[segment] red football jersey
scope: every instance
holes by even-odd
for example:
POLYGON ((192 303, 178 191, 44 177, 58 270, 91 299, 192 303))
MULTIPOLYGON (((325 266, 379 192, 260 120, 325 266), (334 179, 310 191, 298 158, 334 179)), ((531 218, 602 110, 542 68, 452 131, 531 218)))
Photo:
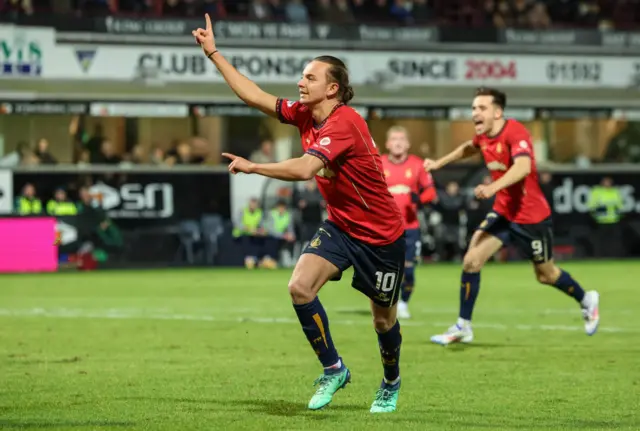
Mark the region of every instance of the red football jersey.
POLYGON ((549 205, 539 185, 538 175, 533 148, 529 131, 519 122, 509 118, 500 132, 494 138, 486 135, 476 135, 473 140, 473 144, 481 150, 487 167, 494 181, 502 177, 513 164, 515 157, 526 156, 531 159, 531 172, 521 181, 498 192, 494 204, 493 210, 513 222, 524 224, 533 224, 538 223, 550 216, 551 212, 549 205))
POLYGON ((384 170, 389 192, 393 195, 395 201, 404 217, 405 229, 419 229, 418 208, 412 199, 412 194, 417 194, 422 203, 426 203, 432 200, 435 196, 435 191, 431 174, 426 172, 423 167, 423 160, 415 155, 409 155, 402 163, 393 163, 386 154, 382 158, 384 170))
POLYGON ((297 126, 300 132, 303 150, 308 153, 321 159, 325 166, 316 176, 318 187, 327 204, 328 218, 347 234, 354 238, 371 245, 386 245, 395 242, 404 232, 402 217, 387 187, 384 177, 381 157, 370 134, 365 120, 353 109, 341 104, 320 124, 315 125, 309 108, 298 102, 280 99, 277 103, 277 112, 281 122, 297 126))

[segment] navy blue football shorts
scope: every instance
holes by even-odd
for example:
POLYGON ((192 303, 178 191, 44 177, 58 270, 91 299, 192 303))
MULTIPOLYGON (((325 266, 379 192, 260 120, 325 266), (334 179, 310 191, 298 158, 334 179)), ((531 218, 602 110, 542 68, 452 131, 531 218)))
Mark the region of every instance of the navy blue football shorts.
POLYGON ((326 220, 319 228, 313 238, 303 252, 315 254, 325 259, 333 264, 340 270, 340 274, 331 281, 340 281, 343 272, 352 266, 354 267, 354 274, 351 286, 363 293, 379 306, 391 307, 397 303, 403 278, 406 247, 404 235, 391 244, 380 246, 369 245, 346 234, 333 223, 326 220))
POLYGON ((553 259, 553 227, 551 217, 535 224, 519 224, 510 221, 503 216, 493 211, 488 213, 484 220, 477 228, 498 238, 505 244, 513 244, 528 259, 535 263, 543 263, 553 259))

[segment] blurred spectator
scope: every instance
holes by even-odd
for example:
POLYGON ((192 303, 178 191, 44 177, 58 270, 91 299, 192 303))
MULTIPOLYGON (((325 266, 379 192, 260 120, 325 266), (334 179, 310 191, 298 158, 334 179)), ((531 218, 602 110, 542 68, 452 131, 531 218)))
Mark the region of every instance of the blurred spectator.
POLYGON ((335 0, 337 15, 333 17, 332 21, 339 23, 355 23, 356 19, 353 14, 350 7, 348 0, 335 0))
POLYGON ((75 128, 75 135, 80 137, 81 141, 90 154, 90 158, 92 163, 97 163, 96 160, 100 159, 101 150, 103 142, 105 139, 103 127, 100 123, 96 123, 94 127, 93 135, 89 137, 85 135, 83 129, 82 120, 79 120, 75 128))
POLYGON ((530 12, 529 19, 529 24, 532 29, 545 29, 551 27, 551 21, 549 16, 547 12, 547 8, 545 4, 541 2, 536 2, 533 6, 530 12))
POLYGON ((264 256, 262 266, 269 268, 275 268, 279 259, 280 252, 285 246, 290 254, 292 251, 292 246, 295 240, 293 218, 289 210, 286 202, 281 200, 277 202, 276 206, 271 210, 266 218, 264 223, 265 237, 264 256))
POLYGON ((267 20, 272 18, 271 8, 266 2, 265 0, 252 0, 249 6, 249 18, 259 20, 267 20))
POLYGON ((18 142, 15 150, 9 153, 0 159, 0 167, 11 167, 18 166, 22 163, 25 158, 29 157, 31 151, 27 143, 23 142, 18 142))
POLYGON ((142 145, 137 144, 132 147, 131 153, 126 156, 126 161, 127 161, 133 164, 142 164, 146 163, 146 154, 144 149, 142 145))
POLYGON ((616 163, 640 163, 640 120, 633 122, 627 122, 623 129, 611 139, 607 147, 603 158, 603 162, 616 163))
POLYGON ((24 15, 33 15, 33 8, 31 0, 5 0, 0 6, 0 14, 14 19, 24 15))
POLYGON ((42 138, 37 142, 37 147, 35 152, 35 156, 38 157, 40 164, 57 164, 57 161, 53 155, 49 151, 49 143, 47 139, 42 138))
POLYGON ((68 199, 66 191, 62 188, 55 189, 54 199, 49 200, 46 207, 46 214, 53 216, 68 216, 77 214, 77 210, 76 206, 73 202, 68 199))
POLYGON ((597 26, 600 21, 600 8, 596 0, 588 0, 586 1, 581 1, 578 6, 578 15, 577 19, 579 23, 591 26, 597 26))
POLYGON ((22 195, 16 198, 15 205, 15 212, 20 215, 38 215, 42 213, 43 209, 41 200, 36 196, 36 190, 33 184, 27 183, 23 188, 22 195))
POLYGON ((509 2, 506 0, 499 0, 493 15, 493 22, 496 27, 501 28, 509 27, 513 27, 513 16, 511 8, 509 2))
POLYGON ((322 221, 324 199, 318 190, 315 179, 307 181, 304 185, 304 189, 299 191, 296 189, 294 198, 300 211, 301 225, 299 230, 301 239, 304 243, 311 240, 322 221))
POLYGON ((110 250, 119 250, 123 245, 122 234, 118 228, 109 218, 106 212, 95 202, 93 197, 90 193, 88 187, 84 186, 79 189, 80 200, 76 205, 79 218, 80 235, 83 242, 88 241, 95 245, 106 248, 110 250))
POLYGON ((91 164, 91 155, 89 151, 89 150, 84 149, 86 150, 82 150, 79 156, 77 164, 80 166, 87 166, 91 164))
POLYGON ((288 21, 298 23, 305 23, 309 21, 308 11, 306 7, 301 0, 290 0, 286 6, 286 16, 288 21))
POLYGON ((480 25, 483 26, 497 26, 495 20, 496 8, 496 4, 494 0, 485 0, 483 7, 483 10, 481 14, 480 25))
POLYGON ((614 187, 612 178, 608 177, 604 177, 601 181, 600 185, 592 188, 589 201, 589 209, 593 218, 597 225, 596 231, 593 239, 594 253, 597 257, 624 257, 623 236, 622 228, 619 222, 622 216, 623 202, 622 193, 618 188, 614 187))
POLYGON ((151 153, 150 160, 149 160, 151 164, 156 165, 164 164, 165 162, 165 151, 159 146, 154 146, 151 153))
POLYGON ((254 269, 258 262, 258 259, 263 256, 264 236, 264 226, 263 213, 257 198, 251 198, 247 206, 235 217, 234 221, 233 236, 238 239, 241 243, 243 250, 245 266, 248 269, 254 269))
POLYGON ((170 154, 165 161, 167 164, 172 165, 178 164, 181 165, 193 164, 197 164, 202 162, 202 158, 194 155, 191 145, 187 142, 182 141, 178 144, 176 148, 175 153, 170 154))
POLYGON ((271 13, 272 19, 279 21, 287 19, 286 18, 286 13, 285 6, 283 5, 281 0, 269 0, 269 4, 271 9, 271 13))
POLYGON ((405 0, 391 0, 392 4, 390 9, 390 13, 398 23, 404 23, 402 24, 411 23, 413 20, 411 10, 412 2, 405 0))
POLYGON ((512 7, 513 23, 515 27, 522 28, 528 28, 530 23, 530 19, 531 5, 529 0, 513 0, 512 7))
POLYGON ((119 164, 122 160, 120 156, 116 154, 112 142, 108 140, 103 140, 100 153, 96 157, 94 163, 99 164, 119 164))
POLYGON ((439 259, 445 259, 444 255, 459 261, 463 250, 462 222, 465 217, 465 199, 460 193, 460 188, 458 182, 452 181, 447 184, 445 191, 439 191, 438 196, 438 200, 435 207, 442 217, 441 223, 437 226, 436 233, 436 246, 439 259), (451 249, 451 253, 447 252, 451 249))
POLYGON ((268 163, 275 162, 274 149, 274 145, 272 141, 268 139, 263 140, 259 149, 254 151, 250 156, 250 161, 257 163, 268 163))

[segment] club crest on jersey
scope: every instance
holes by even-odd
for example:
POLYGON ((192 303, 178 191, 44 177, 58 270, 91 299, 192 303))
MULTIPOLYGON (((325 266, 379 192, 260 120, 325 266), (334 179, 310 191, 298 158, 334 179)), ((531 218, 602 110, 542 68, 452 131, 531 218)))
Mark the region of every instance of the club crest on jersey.
POLYGON ((327 168, 323 168, 315 175, 325 178, 332 178, 336 176, 335 172, 327 168))
POLYGON ((507 167, 505 164, 495 161, 491 162, 487 164, 487 169, 491 171, 507 171, 507 167))
POLYGON ((411 178, 412 177, 412 173, 411 169, 407 169, 405 173, 405 177, 407 178, 411 178))
POLYGON ((330 145, 331 141, 329 137, 324 137, 326 138, 322 138, 319 142, 319 145, 324 146, 330 145))
POLYGON ((496 150, 498 154, 502 153, 502 145, 499 141, 497 144, 496 150))
POLYGON ((385 177, 389 177, 390 175, 390 174, 389 170, 385 170, 384 173, 385 177))

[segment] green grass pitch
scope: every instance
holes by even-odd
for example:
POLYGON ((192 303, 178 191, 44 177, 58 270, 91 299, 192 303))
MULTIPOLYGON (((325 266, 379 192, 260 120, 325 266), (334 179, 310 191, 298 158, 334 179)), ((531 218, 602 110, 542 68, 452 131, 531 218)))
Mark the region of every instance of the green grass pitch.
POLYGON ((324 288, 320 297, 328 311, 333 338, 353 376, 352 384, 337 393, 331 405, 319 412, 305 410, 321 368, 299 326, 286 289, 290 271, 220 269, 74 273, 0 276, 0 429, 61 430, 370 430, 640 430, 640 262, 618 262, 572 263, 564 265, 587 289, 596 288, 601 292, 601 329, 593 338, 585 335, 577 304, 553 288, 538 285, 528 264, 491 265, 483 271, 482 288, 474 316, 475 338, 474 345, 441 347, 427 343, 430 336, 447 328, 457 317, 459 266, 449 265, 420 266, 417 271, 417 286, 411 305, 413 320, 403 322, 402 386, 397 413, 373 416, 368 410, 382 375, 376 336, 372 328, 367 297, 350 288, 350 274, 324 288))

